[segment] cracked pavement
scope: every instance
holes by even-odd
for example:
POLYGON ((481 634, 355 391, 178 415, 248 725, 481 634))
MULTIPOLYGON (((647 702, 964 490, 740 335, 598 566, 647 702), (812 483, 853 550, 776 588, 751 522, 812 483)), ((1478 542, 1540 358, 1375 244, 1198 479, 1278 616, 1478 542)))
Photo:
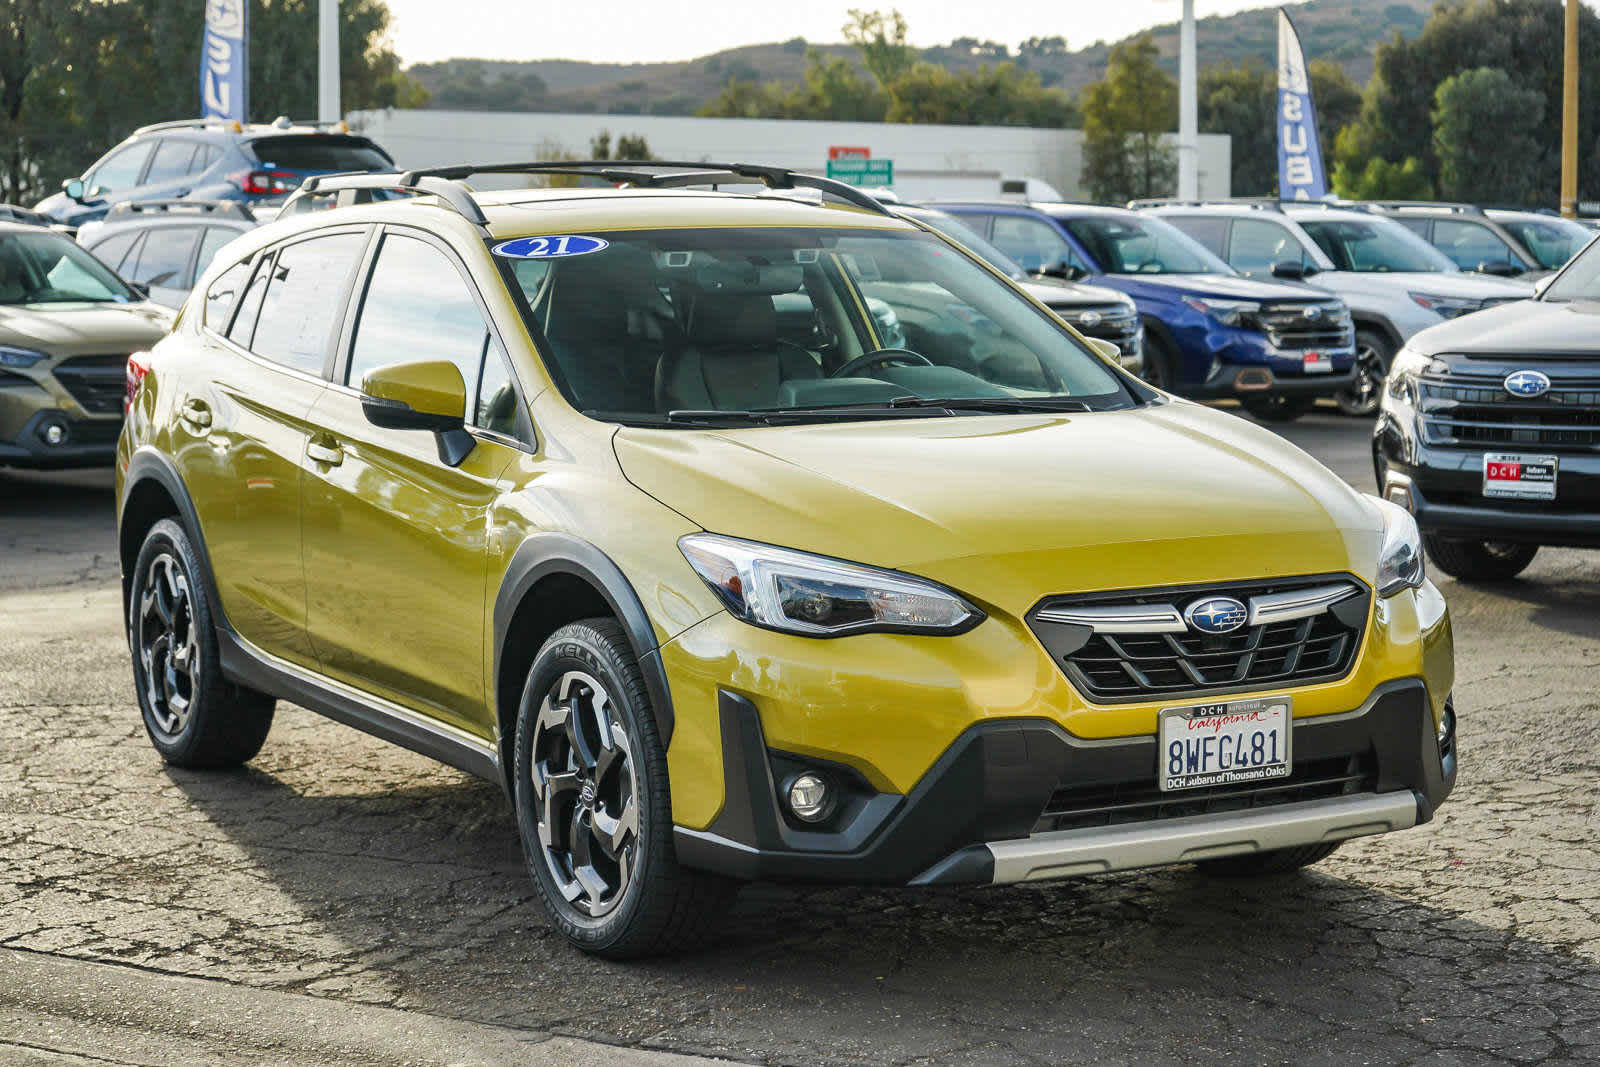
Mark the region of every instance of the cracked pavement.
MULTIPOLYGON (((1545 549, 1521 582, 1471 589, 1436 574, 1455 615, 1462 770, 1455 794, 1430 826, 1353 843, 1304 874, 1251 882, 1206 880, 1189 867, 1005 889, 879 890, 749 886, 713 944, 695 955, 628 965, 599 962, 570 951, 546 925, 524 872, 510 810, 495 787, 282 703, 264 751, 245 771, 201 774, 164 767, 142 735, 119 621, 109 475, 0 476, 0 917, 0 1063, 152 1062, 149 1049, 180 1049, 168 1062, 293 1061, 283 1020, 304 1017, 355 1036, 417 1026, 418 1044, 373 1046, 360 1054, 307 1043, 304 1062, 533 1062, 535 1049, 575 1062, 580 1048, 539 1044, 552 1036, 763 1063, 1458 1064, 1600 1062, 1600 694, 1600 554, 1545 549), (207 981, 197 1003, 240 1001, 274 1025, 162 1029, 170 975, 207 981), (127 992, 94 1000, 39 992, 57 964, 127 992)), ((1365 490, 1370 484, 1365 423, 1317 415, 1284 432, 1365 490)))

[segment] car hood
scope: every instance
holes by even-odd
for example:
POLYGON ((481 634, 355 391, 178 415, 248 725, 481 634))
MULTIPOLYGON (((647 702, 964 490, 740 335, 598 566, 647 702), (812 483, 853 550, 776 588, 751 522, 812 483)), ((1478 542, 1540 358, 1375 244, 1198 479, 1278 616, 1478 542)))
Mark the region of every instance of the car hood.
POLYGON ((1180 289, 1190 294, 1228 299, 1262 300, 1305 300, 1328 299, 1330 294, 1306 285, 1266 282, 1248 278, 1217 274, 1123 274, 1112 277, 1144 284, 1180 289))
POLYGON ((1017 285, 1038 301, 1053 308, 1122 305, 1126 303, 1126 298, 1120 292, 1106 287, 1071 283, 1055 283, 1028 281, 1017 281, 1017 285))
POLYGON ((1134 411, 1065 415, 994 415, 704 431, 621 428, 613 440, 621 468, 635 485, 710 531, 916 573, 948 583, 985 603, 1019 615, 1045 594, 1351 570, 1371 582, 1381 523, 1371 505, 1320 464, 1276 435, 1242 419, 1188 402, 1169 402, 1134 411))
POLYGON ((1533 296, 1533 284, 1529 281, 1488 276, 1467 272, 1340 272, 1339 277, 1344 286, 1360 285, 1364 290, 1376 292, 1401 289, 1439 296, 1484 299, 1524 298, 1533 296))
POLYGON ((1600 355, 1600 303, 1584 301, 1565 303, 1525 300, 1500 305, 1438 324, 1418 333, 1409 343, 1414 350, 1429 356, 1453 352, 1469 354, 1600 355))
POLYGON ((148 301, 129 304, 77 303, 19 305, 0 305, 0 342, 52 351, 60 347, 76 351, 99 347, 112 351, 129 351, 155 343, 169 332, 173 317, 170 310, 148 301))

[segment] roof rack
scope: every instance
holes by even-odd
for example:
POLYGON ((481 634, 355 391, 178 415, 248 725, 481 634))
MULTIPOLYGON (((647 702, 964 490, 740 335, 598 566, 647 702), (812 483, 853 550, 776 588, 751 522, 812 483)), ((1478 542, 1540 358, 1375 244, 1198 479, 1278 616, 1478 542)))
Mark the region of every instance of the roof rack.
POLYGON ((1483 210, 1475 204, 1454 202, 1407 200, 1375 200, 1363 202, 1378 210, 1432 209, 1464 214, 1483 214, 1483 210))
POLYGON ((373 191, 384 190, 437 195, 476 226, 487 226, 487 219, 464 181, 481 174, 557 175, 594 178, 638 188, 677 188, 704 185, 759 183, 773 190, 812 189, 850 205, 887 217, 894 217, 886 207, 864 191, 838 181, 782 168, 755 164, 727 164, 704 162, 594 160, 590 161, 471 164, 415 169, 402 172, 336 174, 309 177, 283 206, 282 217, 313 209, 312 196, 339 193, 338 207, 371 200, 373 191))
POLYGON ((19 205, 4 203, 0 203, 0 221, 6 221, 30 225, 49 226, 55 221, 47 215, 19 205))
POLYGON ((1199 198, 1195 199, 1173 198, 1149 198, 1130 200, 1125 207, 1131 210, 1170 206, 1193 207, 1223 206, 1246 207, 1258 210, 1281 212, 1283 202, 1278 198, 1242 198, 1199 198))
POLYGON ((114 205, 107 214, 106 219, 119 216, 158 213, 228 215, 250 222, 256 221, 255 215, 245 203, 238 201, 203 199, 166 198, 143 201, 124 201, 114 205))
POLYGON ((133 130, 133 136, 164 130, 177 129, 216 127, 230 129, 235 132, 241 132, 244 126, 238 120, 215 118, 201 118, 166 121, 146 125, 133 130))

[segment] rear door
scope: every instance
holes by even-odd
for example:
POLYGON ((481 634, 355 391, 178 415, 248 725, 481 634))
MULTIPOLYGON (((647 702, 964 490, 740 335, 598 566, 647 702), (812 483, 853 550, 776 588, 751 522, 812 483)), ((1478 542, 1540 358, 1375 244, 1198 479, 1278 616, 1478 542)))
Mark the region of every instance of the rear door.
POLYGON ((369 236, 365 228, 322 230, 269 250, 250 264, 224 272, 211 284, 201 305, 204 365, 182 376, 187 394, 176 398, 173 449, 197 509, 212 560, 218 592, 229 622, 240 635, 267 653, 306 666, 316 666, 305 632, 305 584, 300 532, 300 467, 311 432, 308 413, 327 386, 326 378, 349 290, 369 236))
POLYGON ((465 267, 446 243, 418 230, 390 226, 376 248, 349 325, 333 385, 317 400, 302 486, 308 630, 325 674, 482 737, 492 737, 494 724, 486 709, 484 644, 490 507, 506 488, 502 474, 531 438, 527 414, 493 323, 465 267), (442 462, 432 433, 379 428, 364 418, 359 387, 365 373, 384 364, 425 359, 455 362, 468 391, 466 419, 476 444, 456 468, 442 462))

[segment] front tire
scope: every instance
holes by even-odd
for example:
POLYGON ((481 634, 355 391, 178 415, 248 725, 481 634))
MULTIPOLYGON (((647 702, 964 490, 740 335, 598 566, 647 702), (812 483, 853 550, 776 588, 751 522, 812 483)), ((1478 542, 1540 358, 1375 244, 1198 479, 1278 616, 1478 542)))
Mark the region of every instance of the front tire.
POLYGON ((1291 847, 1244 855, 1202 861, 1196 865, 1204 873, 1212 876, 1229 878, 1260 877, 1288 873, 1319 862, 1334 852, 1342 842, 1330 842, 1291 847))
POLYGON ((1351 387, 1336 394, 1334 398, 1341 412, 1349 416, 1370 417, 1376 413, 1380 404, 1383 386, 1394 355, 1394 347, 1385 334, 1371 329, 1358 329, 1355 336, 1357 379, 1351 387))
POLYGON ((1425 533, 1422 539, 1428 556, 1440 570, 1458 579, 1466 581, 1503 581, 1516 577, 1531 564, 1541 546, 1514 542, 1452 540, 1425 533))
POLYGON ((679 866, 675 858, 667 764, 642 674, 622 628, 612 619, 589 619, 559 628, 544 644, 529 671, 518 711, 515 758, 515 804, 526 862, 552 923, 575 947, 605 958, 625 959, 673 951, 699 941, 734 893, 733 883, 679 866))
POLYGON ((194 769, 234 768, 256 756, 270 731, 275 705, 274 697, 229 682, 221 673, 213 607, 209 601, 198 557, 183 526, 171 519, 158 521, 147 533, 132 574, 128 607, 128 625, 136 691, 149 740, 168 764, 194 769))
POLYGON ((1143 354, 1143 364, 1140 376, 1149 385, 1167 392, 1175 392, 1178 386, 1177 373, 1178 360, 1175 354, 1160 335, 1147 326, 1143 354))
POLYGON ((1295 396, 1280 394, 1251 394, 1240 398, 1241 405, 1252 415, 1263 422, 1284 423, 1292 422, 1315 409, 1316 400, 1315 396, 1295 396))

